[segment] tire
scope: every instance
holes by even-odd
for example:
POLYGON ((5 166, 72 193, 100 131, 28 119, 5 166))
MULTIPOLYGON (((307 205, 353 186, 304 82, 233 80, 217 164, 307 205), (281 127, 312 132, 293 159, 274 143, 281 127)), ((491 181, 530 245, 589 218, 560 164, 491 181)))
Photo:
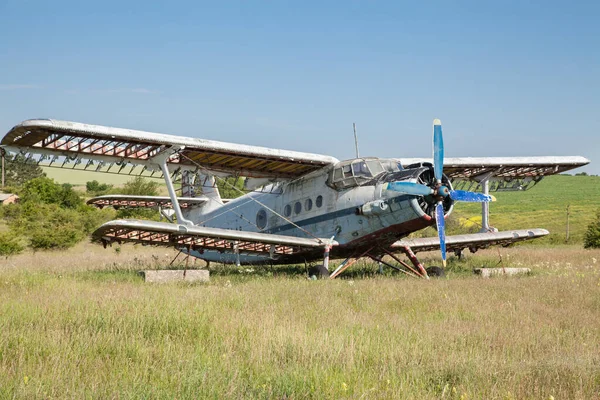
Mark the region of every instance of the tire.
POLYGON ((309 277, 315 276, 315 277, 320 279, 327 278, 331 275, 330 274, 329 271, 322 265, 321 265, 314 267, 309 270, 309 277))
POLYGON ((445 277, 445 272, 443 268, 435 266, 432 266, 425 269, 429 277, 437 277, 435 278, 445 277))

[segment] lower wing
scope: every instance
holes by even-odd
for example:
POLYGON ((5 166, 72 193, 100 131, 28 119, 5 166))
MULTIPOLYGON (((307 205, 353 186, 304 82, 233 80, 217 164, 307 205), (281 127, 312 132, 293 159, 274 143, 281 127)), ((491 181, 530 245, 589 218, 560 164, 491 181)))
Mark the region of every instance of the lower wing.
MULTIPOLYGON (((469 234, 449 236, 446 237, 446 245, 447 251, 459 252, 467 248, 472 252, 495 245, 507 246, 514 243, 518 242, 542 237, 550 234, 546 229, 539 229, 518 230, 469 234)), ((422 251, 440 250, 440 243, 437 237, 430 238, 403 239, 392 244, 391 250, 402 250, 406 248, 410 248, 415 253, 422 251)))
POLYGON ((323 248, 327 245, 337 245, 337 242, 318 238, 303 238, 255 232, 196 226, 187 226, 169 223, 140 220, 113 220, 104 224, 92 234, 92 241, 101 242, 105 245, 114 242, 130 242, 195 250, 199 249, 216 250, 224 252, 239 253, 269 254, 273 257, 280 255, 287 255, 312 249, 323 248))

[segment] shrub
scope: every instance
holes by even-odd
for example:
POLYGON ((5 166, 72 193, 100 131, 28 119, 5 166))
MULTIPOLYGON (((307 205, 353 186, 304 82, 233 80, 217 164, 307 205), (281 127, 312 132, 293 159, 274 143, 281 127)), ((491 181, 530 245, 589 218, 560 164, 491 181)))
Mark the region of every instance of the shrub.
POLYGON ((8 256, 12 255, 17 254, 23 251, 25 247, 22 242, 22 239, 9 232, 0 233, 0 256, 8 256))
MULTIPOLYGON (((156 182, 148 180, 142 177, 138 176, 126 183, 121 190, 117 191, 121 194, 128 195, 135 195, 154 196, 158 195, 158 190, 159 184, 156 182)), ((154 209, 142 208, 122 208, 117 211, 117 218, 126 219, 130 218, 134 219, 159 220, 160 215, 158 211, 154 209)))
POLYGON ((588 226, 587 230, 584 237, 584 248, 600 248, 600 208, 597 212, 595 220, 591 222, 588 226))
POLYGON ((114 217, 114 211, 110 209, 102 210, 96 210, 86 205, 82 205, 76 209, 60 207, 56 204, 47 204, 30 201, 22 203, 6 206, 3 211, 4 217, 13 235, 29 239, 29 246, 34 249, 62 249, 70 247, 82 240, 102 223, 114 217))
POLYGON ((44 177, 39 177, 26 182, 23 186, 20 192, 21 202, 39 202, 49 204, 56 204, 62 207, 71 208, 76 208, 83 205, 83 201, 76 191, 74 191, 71 185, 67 184, 60 185, 52 179, 44 177))
POLYGON ((154 196, 158 195, 158 189, 159 185, 157 182, 151 181, 139 176, 138 176, 124 184, 123 188, 119 192, 126 195, 137 195, 154 196))
POLYGON ((73 226, 66 226, 62 225, 57 230, 55 225, 37 229, 30 235, 30 247, 37 250, 60 249, 65 249, 73 246, 83 239, 84 235, 82 231, 73 226))
POLYGON ((96 180, 92 180, 94 181, 90 181, 86 182, 86 189, 87 193, 97 196, 98 195, 106 194, 108 192, 113 188, 113 185, 103 183, 103 184, 100 183, 96 180))

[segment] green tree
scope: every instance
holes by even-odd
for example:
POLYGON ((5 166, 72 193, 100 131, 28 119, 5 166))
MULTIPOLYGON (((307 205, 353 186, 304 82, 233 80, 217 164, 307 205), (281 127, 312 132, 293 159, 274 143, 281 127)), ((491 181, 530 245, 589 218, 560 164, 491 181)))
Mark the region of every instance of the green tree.
POLYGON ((217 185, 221 198, 226 199, 231 199, 239 197, 244 194, 243 190, 244 180, 243 178, 228 177, 224 179, 216 178, 217 185))
POLYGON ((47 204, 56 204, 61 207, 72 208, 76 208, 83 205, 83 201, 79 195, 70 184, 58 184, 52 179, 45 177, 39 177, 30 180, 25 183, 19 193, 22 202, 39 202, 47 204))
MULTIPOLYGON (((123 188, 121 190, 117 190, 120 194, 129 195, 157 196, 159 184, 155 181, 151 181, 142 177, 138 176, 124 184, 123 188)), ((117 218, 126 219, 136 219, 159 220, 160 216, 158 210, 146 208, 122 208, 117 210, 117 218)))
POLYGON ((135 178, 131 180, 124 184, 123 188, 119 190, 120 194, 134 195, 157 196, 159 184, 155 181, 151 181, 140 176, 136 176, 135 178))
POLYGON ((92 180, 94 181, 90 181, 86 182, 86 192, 92 195, 96 196, 100 195, 105 194, 110 191, 113 187, 113 185, 108 184, 104 183, 100 183, 96 180, 92 180))
POLYGON ((596 214, 595 220, 591 222, 588 226, 587 230, 584 237, 584 248, 600 248, 600 208, 596 214))
POLYGON ((5 157, 5 185, 11 187, 17 187, 21 186, 30 179, 46 176, 41 167, 38 166, 35 160, 31 159, 26 159, 23 155, 19 154, 13 155, 7 154, 5 157))

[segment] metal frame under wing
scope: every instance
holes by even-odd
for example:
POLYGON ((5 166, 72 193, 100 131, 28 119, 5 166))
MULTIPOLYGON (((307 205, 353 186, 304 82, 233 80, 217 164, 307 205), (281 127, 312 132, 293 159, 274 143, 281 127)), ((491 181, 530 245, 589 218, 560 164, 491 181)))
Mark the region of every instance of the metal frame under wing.
MULTIPOLYGON (((262 233, 196 226, 187 226, 169 223, 137 220, 113 220, 104 224, 92 234, 92 241, 101 242, 105 245, 114 242, 129 242, 171 247, 182 249, 200 250, 207 249, 233 253, 262 254, 268 254, 272 256, 294 254, 309 249, 319 248, 324 249, 329 239, 313 239, 262 233)), ((338 245, 335 241, 330 245, 338 245)))
MULTIPOLYGON (((478 190, 485 191, 481 186, 482 181, 489 181, 489 191, 514 191, 530 189, 538 183, 543 177, 562 173, 589 164, 590 160, 580 156, 534 156, 530 157, 477 157, 445 158, 444 163, 444 174, 450 178, 455 189, 474 191, 478 190)), ((419 163, 431 163, 431 159, 421 158, 405 158, 396 160, 404 167, 419 163)))
POLYGON ((123 166, 127 164, 155 170, 153 159, 167 153, 168 165, 187 169, 195 169, 199 166, 213 172, 250 177, 292 179, 338 162, 336 158, 323 155, 245 145, 126 129, 47 119, 36 119, 22 122, 11 129, 0 142, 8 151, 39 154, 52 157, 61 157, 78 165, 85 170, 103 170, 90 161, 119 165, 119 173, 133 174, 134 168, 124 170, 123 166))
MULTIPOLYGON (((172 203, 170 197, 166 196, 154 196, 132 195, 103 195, 89 199, 86 204, 100 208, 111 206, 116 208, 120 207, 133 208, 172 208, 172 203)), ((210 200, 207 197, 204 196, 200 197, 178 197, 177 199, 180 207, 184 209, 201 206, 210 200)))
MULTIPOLYGON (((538 229, 518 230, 495 232, 490 232, 470 234, 446 236, 446 248, 448 252, 459 252, 467 248, 472 252, 495 245, 507 246, 517 242, 543 237, 549 234, 548 230, 536 228, 538 229)), ((414 253, 425 251, 440 250, 440 243, 437 237, 426 238, 403 239, 392 244, 390 249, 394 251, 403 251, 407 248, 411 249, 414 253)))
MULTIPOLYGON (((476 179, 491 174, 493 177, 502 178, 535 177, 552 175, 562 173, 572 169, 578 168, 586 165, 590 162, 587 158, 579 156, 535 156, 533 157, 474 157, 446 158, 444 161, 444 172, 450 179, 476 179)), ((409 158, 398 159, 402 166, 423 162, 427 162, 431 163, 431 159, 409 158)))

